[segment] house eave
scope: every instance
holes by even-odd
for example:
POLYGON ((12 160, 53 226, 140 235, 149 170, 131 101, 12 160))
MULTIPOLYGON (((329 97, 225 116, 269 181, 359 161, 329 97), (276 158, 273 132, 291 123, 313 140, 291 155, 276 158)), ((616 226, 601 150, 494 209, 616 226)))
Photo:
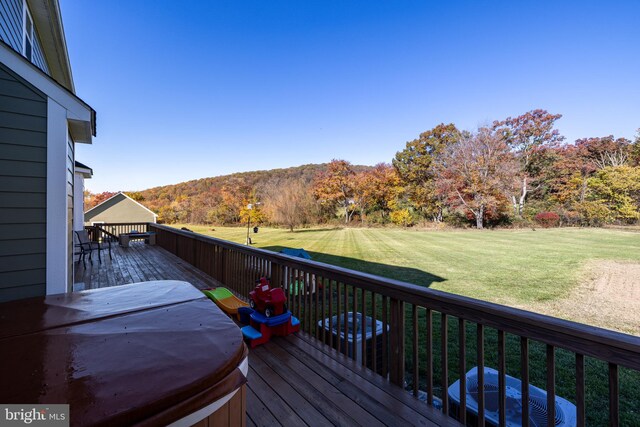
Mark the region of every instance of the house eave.
POLYGON ((92 144, 92 135, 91 122, 83 121, 85 120, 68 119, 68 126, 71 137, 75 143, 83 143, 92 144))
POLYGON ((67 111, 68 128, 72 138, 75 142, 92 143, 92 136, 96 136, 96 112, 86 103, 67 88, 45 73, 5 43, 0 40, 0 62, 6 65, 16 74, 28 82, 52 100, 63 107, 67 111))
POLYGON ((75 160, 74 165, 74 170, 76 174, 78 174, 82 175, 85 179, 89 179, 92 178, 93 172, 93 170, 89 167, 75 160))
POLYGON ((75 94, 75 89, 73 79, 67 47, 63 24, 61 17, 60 6, 58 0, 27 0, 27 4, 31 13, 35 27, 40 37, 39 38, 51 75, 57 82, 75 94))

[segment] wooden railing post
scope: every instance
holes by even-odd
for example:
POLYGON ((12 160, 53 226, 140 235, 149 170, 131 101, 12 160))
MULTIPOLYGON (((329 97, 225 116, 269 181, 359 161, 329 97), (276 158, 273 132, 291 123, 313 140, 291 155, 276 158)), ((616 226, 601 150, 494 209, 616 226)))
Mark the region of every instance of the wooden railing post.
POLYGON ((282 271, 282 267, 281 265, 274 262, 272 262, 271 265, 271 282, 273 286, 285 288, 285 285, 283 279, 282 271))
POLYGON ((221 275, 220 279, 223 284, 227 286, 228 280, 228 270, 229 272, 228 260, 229 250, 226 248, 222 248, 221 253, 221 275))
POLYGON ((390 350, 389 354, 390 372, 390 382, 404 388, 405 356, 405 306, 403 301, 391 297, 390 302, 390 314, 391 316, 389 328, 390 338, 390 350))

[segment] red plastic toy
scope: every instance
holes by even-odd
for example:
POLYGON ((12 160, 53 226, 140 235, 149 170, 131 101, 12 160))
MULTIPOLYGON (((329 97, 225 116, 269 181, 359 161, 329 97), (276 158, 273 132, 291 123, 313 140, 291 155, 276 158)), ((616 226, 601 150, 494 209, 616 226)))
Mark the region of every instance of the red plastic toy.
POLYGON ((268 318, 283 314, 287 311, 286 303, 286 297, 282 288, 272 288, 269 279, 263 277, 256 281, 257 285, 255 289, 249 293, 250 301, 250 307, 255 310, 264 314, 264 316, 268 318))

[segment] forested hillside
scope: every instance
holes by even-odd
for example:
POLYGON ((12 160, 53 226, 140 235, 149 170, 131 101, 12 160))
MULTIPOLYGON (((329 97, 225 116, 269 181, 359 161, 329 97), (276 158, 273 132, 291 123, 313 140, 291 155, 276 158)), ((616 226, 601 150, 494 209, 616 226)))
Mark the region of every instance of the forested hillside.
MULTIPOLYGON (((555 124, 562 116, 538 109, 471 130, 460 130, 452 123, 438 125, 406 143, 390 162, 371 166, 356 166, 345 160, 334 160, 327 164, 311 164, 291 168, 241 173, 191 181, 128 194, 159 214, 159 221, 170 223, 215 224, 225 225, 245 223, 250 215, 252 223, 265 223, 293 228, 303 225, 331 222, 392 223, 402 226, 411 226, 418 223, 445 223, 456 226, 552 226, 565 225, 598 226, 606 224, 631 224, 640 221, 640 131, 633 140, 612 135, 582 138, 572 142, 565 141, 555 124)), ((91 207, 114 193, 88 194, 87 206, 91 207)))
MULTIPOLYGON (((251 214, 253 219, 259 222, 266 221, 266 212, 277 218, 277 213, 269 211, 273 206, 262 205, 259 201, 265 198, 282 200, 283 205, 291 205, 288 200, 295 198, 300 199, 295 213, 297 225, 318 221, 318 210, 312 192, 312 186, 315 179, 327 169, 328 164, 309 164, 290 168, 246 172, 189 181, 171 185, 157 187, 137 192, 125 192, 131 197, 139 201, 159 215, 159 221, 166 223, 232 224, 246 220, 246 207, 248 203, 259 203, 251 214), (307 203, 302 207, 305 198, 307 203)), ((85 197, 85 209, 87 210, 113 196, 117 192, 107 192, 96 194, 86 192, 85 197)), ((367 166, 352 166, 355 171, 364 171, 372 168, 367 166)))

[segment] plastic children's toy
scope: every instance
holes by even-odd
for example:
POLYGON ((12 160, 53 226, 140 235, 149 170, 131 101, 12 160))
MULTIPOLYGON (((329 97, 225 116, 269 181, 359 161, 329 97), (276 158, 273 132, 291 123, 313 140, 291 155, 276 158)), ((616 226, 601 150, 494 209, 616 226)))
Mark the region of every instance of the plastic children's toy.
POLYGON ((268 318, 259 312, 254 311, 250 316, 250 325, 241 328, 242 334, 252 349, 259 345, 268 342, 272 336, 285 336, 299 331, 300 325, 299 320, 288 311, 280 315, 268 318))
POLYGON ((205 295, 216 303, 216 305, 231 317, 235 317, 239 320, 241 320, 239 312, 238 313, 239 308, 248 306, 248 304, 237 297, 230 291, 227 288, 221 287, 213 289, 207 289, 202 291, 205 295))
POLYGON ((258 312, 263 313, 265 317, 269 318, 273 316, 277 316, 283 314, 287 311, 286 303, 286 297, 282 288, 272 288, 269 279, 263 277, 256 281, 257 285, 256 288, 250 292, 250 307, 258 312))
POLYGON ((285 294, 281 288, 272 288, 268 279, 264 277, 257 281, 256 289, 250 292, 250 304, 254 311, 249 317, 249 325, 245 326, 241 329, 244 337, 247 341, 251 348, 269 341, 272 336, 285 336, 298 331, 300 327, 300 322, 287 310, 285 294))

